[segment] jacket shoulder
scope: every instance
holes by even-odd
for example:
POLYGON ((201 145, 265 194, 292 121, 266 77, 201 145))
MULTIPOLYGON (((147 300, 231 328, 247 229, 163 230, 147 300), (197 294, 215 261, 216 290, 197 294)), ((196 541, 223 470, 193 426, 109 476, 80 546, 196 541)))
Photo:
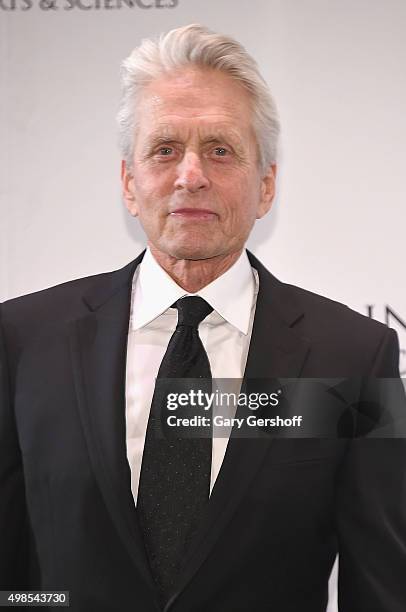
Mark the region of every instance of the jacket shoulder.
POLYGON ((21 323, 28 318, 31 322, 40 320, 44 318, 51 319, 59 317, 64 314, 73 314, 77 311, 81 304, 82 295, 95 284, 102 279, 106 279, 115 272, 106 272, 68 281, 5 301, 1 305, 3 320, 19 321, 21 323))
POLYGON ((143 251, 137 258, 119 269, 68 281, 36 292, 11 299, 0 305, 0 317, 4 326, 18 330, 18 336, 22 339, 25 335, 28 337, 35 333, 35 329, 46 328, 55 324, 59 324, 87 313, 92 306, 86 300, 86 295, 101 303, 126 283, 130 283, 134 272, 143 255, 143 251))
POLYGON ((306 289, 289 284, 284 284, 286 294, 299 305, 302 310, 311 324, 315 324, 322 330, 329 330, 338 329, 352 331, 356 329, 369 334, 374 334, 381 335, 387 331, 387 326, 380 322, 356 311, 344 304, 327 297, 320 295, 306 289))
POLYGON ((248 257, 252 266, 259 272, 260 284, 263 288, 267 297, 267 304, 277 312, 280 319, 284 320, 289 326, 298 324, 309 336, 319 337, 327 337, 339 333, 351 336, 353 333, 381 338, 388 330, 387 326, 356 311, 344 304, 301 287, 281 281, 270 272, 251 252, 247 251, 248 257))
MULTIPOLYGON (((379 375, 389 377, 398 376, 399 356, 399 345, 396 332, 384 324, 358 312, 341 303, 301 288, 286 284, 286 291, 299 305, 303 315, 296 328, 302 338, 307 340, 315 350, 314 355, 318 354, 323 356, 321 361, 326 368, 329 363, 331 371, 350 372, 364 375, 374 371, 379 365, 379 375)), ((318 372, 322 364, 318 363, 318 372)))

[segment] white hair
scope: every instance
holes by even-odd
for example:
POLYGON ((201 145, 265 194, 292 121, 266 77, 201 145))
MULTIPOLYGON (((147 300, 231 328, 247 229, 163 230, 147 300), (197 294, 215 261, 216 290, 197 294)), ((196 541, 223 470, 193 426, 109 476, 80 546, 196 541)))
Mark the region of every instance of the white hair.
POLYGON ((158 40, 144 39, 121 64, 122 95, 117 119, 119 130, 119 144, 122 156, 130 170, 133 164, 134 142, 137 125, 136 112, 137 101, 142 88, 155 79, 187 66, 196 66, 217 69, 238 81, 249 93, 253 102, 253 126, 256 136, 259 154, 259 163, 261 171, 265 174, 270 164, 276 162, 277 152, 277 144, 280 127, 276 105, 266 83, 261 75, 257 64, 241 44, 232 38, 218 34, 199 24, 192 24, 161 34, 158 40))

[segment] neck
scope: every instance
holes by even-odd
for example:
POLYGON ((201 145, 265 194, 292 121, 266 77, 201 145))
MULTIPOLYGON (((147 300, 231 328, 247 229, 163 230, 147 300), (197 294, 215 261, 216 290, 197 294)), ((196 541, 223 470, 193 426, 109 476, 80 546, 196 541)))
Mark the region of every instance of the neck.
POLYGON ((149 247, 153 256, 157 262, 177 284, 190 293, 195 293, 207 285, 226 272, 237 260, 242 252, 242 249, 233 253, 207 259, 196 260, 182 259, 177 259, 156 249, 150 242, 149 247))

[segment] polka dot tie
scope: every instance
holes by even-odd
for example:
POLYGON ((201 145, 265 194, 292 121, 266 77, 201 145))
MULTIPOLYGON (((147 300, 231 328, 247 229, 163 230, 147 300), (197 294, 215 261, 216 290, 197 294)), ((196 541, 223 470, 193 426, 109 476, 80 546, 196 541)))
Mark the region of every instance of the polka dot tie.
MULTIPOLYGON (((181 387, 182 393, 196 387, 196 381, 203 392, 211 391, 211 372, 208 358, 199 336, 198 325, 213 309, 205 300, 197 296, 189 296, 179 300, 172 306, 178 309, 178 324, 170 340, 159 369, 148 423, 142 462, 137 502, 137 510, 151 569, 160 593, 162 605, 171 597, 182 562, 195 532, 199 526, 209 499, 212 445, 211 428, 194 428, 191 438, 191 428, 175 429, 167 426, 167 416, 183 417, 191 416, 190 407, 179 407, 169 413, 167 409, 167 394, 181 387), (172 382, 165 379, 179 379, 172 382)), ((210 418, 210 411, 195 408, 193 414, 210 418)))

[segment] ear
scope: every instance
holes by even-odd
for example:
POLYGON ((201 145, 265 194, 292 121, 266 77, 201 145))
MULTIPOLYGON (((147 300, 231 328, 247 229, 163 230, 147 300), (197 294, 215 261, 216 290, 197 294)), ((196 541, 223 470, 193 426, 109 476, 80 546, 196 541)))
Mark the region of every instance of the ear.
POLYGON ((122 191, 123 197, 126 207, 132 216, 138 216, 138 209, 136 204, 134 184, 134 178, 132 173, 127 167, 125 160, 121 160, 121 173, 122 191))
POLYGON ((261 182, 261 192, 260 201, 258 206, 256 219, 260 219, 270 210, 275 195, 276 187, 276 177, 277 167, 275 162, 269 166, 267 173, 262 177, 261 182))

